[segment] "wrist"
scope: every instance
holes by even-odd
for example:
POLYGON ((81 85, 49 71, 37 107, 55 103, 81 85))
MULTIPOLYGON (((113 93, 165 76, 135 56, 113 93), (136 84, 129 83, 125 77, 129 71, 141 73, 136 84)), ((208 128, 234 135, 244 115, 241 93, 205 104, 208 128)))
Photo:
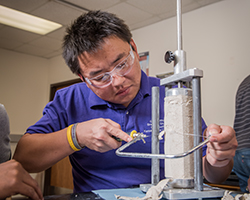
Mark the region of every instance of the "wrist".
POLYGON ((81 147, 79 143, 78 143, 76 131, 77 125, 79 123, 74 124, 70 125, 67 129, 67 139, 70 146, 72 150, 76 151, 80 151, 83 147, 81 147))

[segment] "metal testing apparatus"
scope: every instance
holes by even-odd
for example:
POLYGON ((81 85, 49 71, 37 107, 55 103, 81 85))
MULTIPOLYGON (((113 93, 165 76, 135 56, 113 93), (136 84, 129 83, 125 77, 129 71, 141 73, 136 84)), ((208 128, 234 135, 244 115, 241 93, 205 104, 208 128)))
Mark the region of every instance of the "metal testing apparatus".
POLYGON ((159 181, 159 159, 165 159, 165 177, 171 179, 170 184, 163 191, 163 197, 169 199, 196 199, 222 197, 224 193, 224 190, 203 184, 201 147, 210 141, 207 137, 202 143, 201 103, 200 80, 203 76, 203 71, 197 68, 190 69, 186 69, 186 52, 182 50, 181 0, 177 0, 177 41, 178 49, 173 53, 169 51, 165 53, 165 60, 168 64, 174 61, 174 74, 166 78, 160 80, 160 84, 165 87, 164 118, 164 127, 165 141, 164 148, 165 154, 159 154, 159 87, 152 87, 152 147, 151 154, 140 153, 122 152, 127 147, 146 136, 140 133, 130 142, 125 144, 116 151, 117 156, 145 158, 152 158, 151 175, 151 184, 144 184, 140 185, 141 190, 145 192, 153 185, 156 185, 159 181), (183 87, 184 82, 189 84, 192 88, 183 87), (178 88, 171 88, 177 84, 178 88))

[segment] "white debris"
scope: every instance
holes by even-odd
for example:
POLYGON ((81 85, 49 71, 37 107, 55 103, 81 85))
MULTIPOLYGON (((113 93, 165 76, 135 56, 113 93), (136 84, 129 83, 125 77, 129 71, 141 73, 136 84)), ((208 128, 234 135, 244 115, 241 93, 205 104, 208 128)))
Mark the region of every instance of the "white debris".
POLYGON ((231 194, 231 191, 226 190, 224 193, 224 196, 220 199, 223 200, 234 200, 234 198, 231 194))
POLYGON ((223 197, 222 196, 221 200, 250 200, 250 195, 249 193, 239 194, 238 194, 234 197, 230 194, 233 192, 226 190, 223 197))
POLYGON ((162 195, 161 194, 164 188, 168 183, 170 179, 164 179, 160 181, 156 186, 152 186, 147 192, 145 197, 141 198, 137 197, 128 197, 117 195, 115 195, 116 199, 127 200, 158 200, 162 198, 162 195))

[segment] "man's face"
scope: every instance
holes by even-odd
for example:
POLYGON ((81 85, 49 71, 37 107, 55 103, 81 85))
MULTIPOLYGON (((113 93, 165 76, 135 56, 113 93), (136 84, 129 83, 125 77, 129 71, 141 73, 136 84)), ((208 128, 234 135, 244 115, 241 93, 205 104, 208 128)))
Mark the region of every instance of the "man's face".
MULTIPOLYGON (((81 74, 86 78, 90 80, 104 73, 112 71, 115 67, 128 57, 131 49, 129 44, 120 39, 116 37, 110 37, 105 39, 103 45, 96 52, 90 53, 85 52, 78 57, 80 68, 81 74)), ((100 88, 93 85, 87 82, 86 83, 91 90, 98 96, 102 99, 106 101, 118 104, 123 104, 126 108, 135 97, 138 92, 140 87, 141 75, 141 70, 138 57, 137 49, 135 43, 131 39, 131 45, 134 50, 132 52, 134 56, 134 61, 131 69, 128 73, 123 76, 120 76, 112 72, 112 83, 106 87, 100 88)))

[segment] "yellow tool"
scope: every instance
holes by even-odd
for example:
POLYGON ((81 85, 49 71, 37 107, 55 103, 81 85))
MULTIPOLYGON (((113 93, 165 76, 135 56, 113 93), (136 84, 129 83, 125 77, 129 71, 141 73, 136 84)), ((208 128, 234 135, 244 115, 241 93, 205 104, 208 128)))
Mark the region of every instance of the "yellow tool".
MULTIPOLYGON (((149 137, 147 135, 140 133, 135 130, 131 131, 130 133, 126 133, 128 134, 133 138, 131 139, 135 139, 137 136, 141 135, 139 136, 143 138, 149 137)), ((112 136, 113 138, 120 142, 123 141, 121 139, 115 136, 112 136)), ((145 142, 145 140, 143 139, 144 144, 145 142)))
POLYGON ((134 130, 130 132, 130 135, 133 139, 138 136, 138 134, 136 130, 134 130))

